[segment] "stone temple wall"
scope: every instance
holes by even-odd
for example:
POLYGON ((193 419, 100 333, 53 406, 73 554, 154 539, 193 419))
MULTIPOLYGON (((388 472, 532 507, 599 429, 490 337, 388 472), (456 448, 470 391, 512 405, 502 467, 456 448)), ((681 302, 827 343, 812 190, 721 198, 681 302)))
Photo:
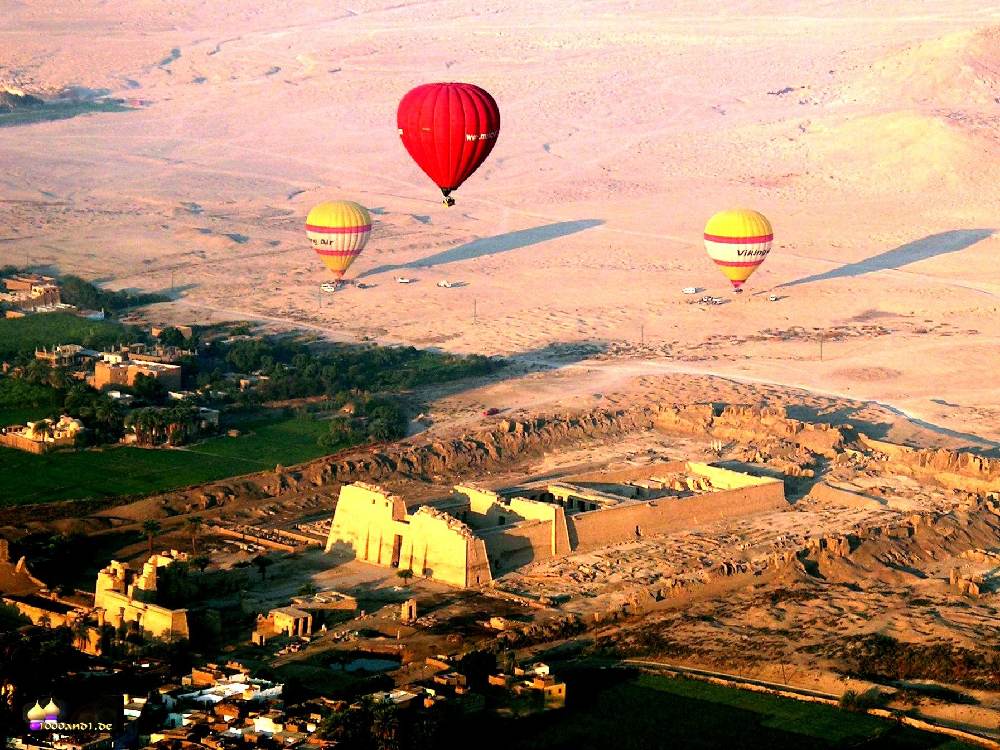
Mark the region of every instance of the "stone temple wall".
MULTIPOLYGON (((516 498, 510 501, 511 512, 503 524, 474 531, 459 519, 428 505, 407 514, 403 500, 370 485, 356 483, 342 488, 325 550, 342 551, 365 561, 384 566, 411 570, 416 574, 462 587, 484 585, 498 575, 537 561, 654 534, 680 530, 707 523, 787 508, 783 486, 780 480, 753 477, 704 464, 670 464, 711 483, 712 491, 681 497, 664 497, 643 502, 629 502, 588 512, 567 515, 560 505, 516 498)), ((477 491, 469 504, 485 515, 500 517, 498 499, 487 491, 477 491)))

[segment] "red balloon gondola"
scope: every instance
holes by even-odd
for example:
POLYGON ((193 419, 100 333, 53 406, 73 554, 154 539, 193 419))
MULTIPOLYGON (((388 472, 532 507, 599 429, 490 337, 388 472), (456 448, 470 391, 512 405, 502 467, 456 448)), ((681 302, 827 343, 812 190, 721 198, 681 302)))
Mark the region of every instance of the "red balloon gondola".
POLYGON ((500 123, 499 109, 493 97, 480 87, 465 83, 434 83, 419 86, 408 92, 400 102, 397 114, 398 131, 404 146, 416 163, 440 188, 445 198, 444 203, 449 206, 455 204, 450 192, 456 189, 483 163, 494 147, 499 133, 500 123))

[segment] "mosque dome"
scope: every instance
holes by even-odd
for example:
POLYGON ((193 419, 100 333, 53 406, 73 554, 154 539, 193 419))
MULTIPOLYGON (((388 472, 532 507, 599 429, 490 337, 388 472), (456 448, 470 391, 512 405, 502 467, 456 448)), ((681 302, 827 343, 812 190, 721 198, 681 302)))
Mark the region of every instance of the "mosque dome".
POLYGON ((54 720, 58 718, 60 712, 59 708, 51 697, 49 703, 44 708, 45 716, 46 720, 54 720))
POLYGON ((30 721, 43 721, 46 717, 46 713, 37 700, 35 704, 27 713, 27 719, 30 721))

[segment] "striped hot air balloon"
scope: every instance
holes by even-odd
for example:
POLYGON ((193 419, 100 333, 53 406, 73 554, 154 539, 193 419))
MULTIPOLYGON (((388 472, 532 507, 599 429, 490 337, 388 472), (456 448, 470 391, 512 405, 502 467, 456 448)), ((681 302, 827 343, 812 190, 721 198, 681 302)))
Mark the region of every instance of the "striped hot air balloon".
POLYGON ((306 219, 306 233, 315 251, 321 258, 323 262, 339 281, 350 266, 367 244, 372 228, 371 217, 367 209, 357 203, 350 201, 328 201, 320 204, 311 209, 306 219))
POLYGON ((742 208, 719 212, 712 216, 707 223, 704 232, 704 242, 707 253, 729 280, 737 292, 741 291, 741 286, 765 259, 770 251, 773 238, 773 231, 769 220, 757 211, 742 208))

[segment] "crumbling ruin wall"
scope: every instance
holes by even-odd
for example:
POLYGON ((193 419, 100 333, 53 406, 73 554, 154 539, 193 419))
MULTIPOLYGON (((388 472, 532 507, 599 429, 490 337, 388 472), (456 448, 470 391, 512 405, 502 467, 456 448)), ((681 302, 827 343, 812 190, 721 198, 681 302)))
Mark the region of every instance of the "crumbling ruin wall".
POLYGON ((570 542, 575 550, 584 551, 613 543, 635 539, 643 535, 671 532, 726 519, 739 518, 788 508, 781 482, 769 482, 760 485, 682 498, 661 498, 641 503, 632 503, 585 513, 573 514, 567 517, 570 542))
POLYGON ((921 480, 930 480, 948 488, 972 492, 1000 492, 1000 460, 987 458, 973 453, 952 451, 944 449, 917 449, 873 439, 859 434, 859 440, 864 446, 878 454, 891 464, 892 468, 921 480))
POLYGON ((652 427, 652 412, 637 408, 626 410, 596 410, 576 415, 565 414, 517 420, 502 420, 494 429, 471 434, 445 441, 439 440, 418 445, 400 444, 364 455, 359 452, 355 458, 338 460, 334 457, 318 460, 302 466, 295 476, 286 477, 287 482, 319 486, 335 482, 350 482, 360 478, 374 480, 397 473, 419 477, 468 474, 540 452, 556 445, 597 437, 607 437, 652 427))
POLYGON ((844 447, 845 438, 840 429, 826 424, 802 422, 788 417, 784 407, 757 407, 730 405, 719 410, 708 404, 693 405, 675 405, 662 407, 655 418, 656 427, 666 432, 690 435, 705 435, 724 440, 742 443, 751 443, 768 438, 787 442, 800 446, 818 454, 833 458, 844 447))
POLYGON ((832 486, 822 481, 814 483, 805 498, 811 499, 823 504, 851 508, 880 508, 886 505, 884 501, 832 486))

